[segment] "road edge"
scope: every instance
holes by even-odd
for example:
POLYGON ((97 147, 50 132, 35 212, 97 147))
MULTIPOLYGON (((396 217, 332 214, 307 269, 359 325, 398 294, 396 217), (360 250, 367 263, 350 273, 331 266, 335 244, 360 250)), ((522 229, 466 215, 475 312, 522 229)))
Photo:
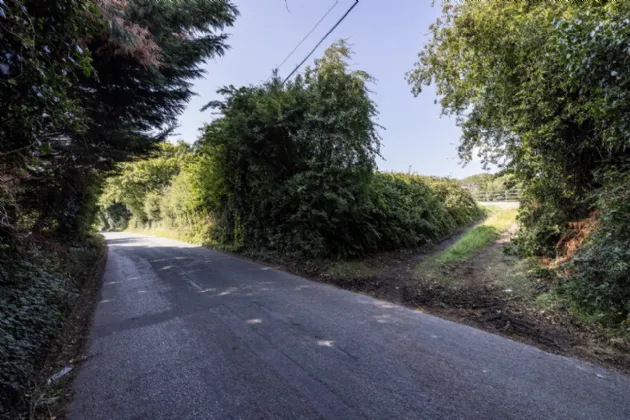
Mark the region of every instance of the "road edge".
POLYGON ((101 294, 102 280, 108 258, 108 247, 102 235, 98 234, 102 239, 103 245, 98 254, 83 282, 78 288, 78 294, 71 311, 68 315, 61 334, 54 341, 42 367, 35 380, 35 386, 31 394, 29 410, 29 419, 65 419, 67 410, 74 398, 73 383, 81 368, 82 364, 87 358, 85 354, 89 347, 90 339, 90 333, 96 308, 101 294), (71 366, 72 371, 55 381, 51 381, 52 376, 71 366))

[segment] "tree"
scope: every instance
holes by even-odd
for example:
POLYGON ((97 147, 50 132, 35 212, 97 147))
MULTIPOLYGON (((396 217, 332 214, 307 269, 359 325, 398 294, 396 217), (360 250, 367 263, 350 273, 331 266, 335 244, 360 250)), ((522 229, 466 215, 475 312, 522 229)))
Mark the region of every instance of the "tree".
POLYGON ((94 68, 98 77, 83 79, 75 94, 89 112, 89 127, 82 139, 89 139, 91 147, 90 154, 97 151, 99 157, 115 162, 124 159, 127 154, 145 150, 153 144, 164 139, 173 129, 178 115, 182 112, 193 93, 191 89, 193 79, 203 76, 205 72, 200 66, 207 60, 225 54, 227 35, 222 30, 233 24, 238 13, 234 5, 228 0, 194 0, 160 1, 130 0, 125 7, 109 7, 107 30, 90 42, 88 47, 95 53, 94 68))
POLYGON ((495 175, 488 173, 482 173, 480 174, 472 175, 463 179, 461 182, 466 187, 477 191, 484 192, 488 191, 488 187, 489 185, 495 177, 495 175))
POLYGON ((108 177, 103 188, 103 193, 100 197, 100 206, 106 214, 111 213, 110 220, 119 220, 119 214, 125 215, 120 210, 120 204, 124 205, 138 223, 145 223, 151 220, 159 220, 159 198, 170 184, 172 180, 192 159, 189 145, 181 141, 176 146, 169 143, 162 143, 149 159, 140 159, 135 161, 121 163, 116 169, 117 175, 108 177))
MULTIPOLYGON (((29 400, 33 373, 63 325, 64 317, 73 306, 72 292, 84 282, 105 245, 89 237, 96 215, 98 198, 103 177, 120 162, 127 162, 154 150, 174 126, 175 120, 191 96, 191 81, 202 75, 201 63, 222 54, 227 47, 223 29, 233 23, 238 13, 234 5, 227 0, 0 0, 0 325, 0 417, 21 418, 20 414, 8 413, 3 410, 29 400)), ((173 153, 166 160, 164 168, 145 165, 136 174, 141 178, 124 181, 144 194, 143 206, 132 208, 151 221, 161 217, 156 191, 162 191, 177 171, 180 157, 173 153), (141 191, 142 186, 149 186, 153 191, 141 191)), ((110 207, 104 223, 116 226, 127 218, 128 209, 119 203, 110 207)), ((168 155, 170 146, 162 146, 163 155, 168 155)))
POLYGON ((367 89, 372 79, 366 72, 350 69, 351 51, 346 41, 340 41, 330 46, 321 58, 301 76, 285 84, 276 79, 262 85, 237 88, 231 86, 220 90, 226 96, 224 101, 209 104, 220 111, 220 118, 207 125, 195 146, 199 159, 197 181, 193 183, 200 206, 212 213, 214 224, 212 231, 214 243, 233 250, 273 251, 289 257, 306 258, 338 258, 355 257, 382 250, 413 248, 432 240, 437 240, 474 220, 480 214, 473 200, 455 181, 425 179, 416 176, 377 173, 375 159, 379 152, 380 141, 375 120, 378 113, 367 89))
POLYGON ((443 16, 431 27, 432 38, 419 55, 419 61, 407 77, 415 94, 420 94, 424 85, 435 83, 444 113, 456 115, 463 132, 459 152, 463 160, 470 161, 473 149, 478 149, 483 160, 512 170, 524 188, 520 219, 524 228, 520 235, 522 250, 527 253, 553 255, 557 241, 569 227, 568 222, 582 219, 588 215, 593 204, 590 192, 598 186, 593 173, 603 165, 612 164, 627 154, 627 130, 622 115, 628 107, 625 65, 629 62, 626 48, 628 5, 621 2, 569 2, 489 1, 443 2, 443 16))
POLYGON ((344 40, 332 45, 306 74, 283 85, 277 77, 264 85, 239 88, 227 87, 219 91, 226 96, 224 102, 209 104, 221 111, 221 117, 206 127, 197 147, 205 157, 202 162, 207 166, 214 184, 208 186, 206 206, 216 213, 218 241, 238 249, 246 245, 251 248, 265 248, 316 256, 327 254, 348 255, 360 253, 365 246, 354 231, 361 228, 360 212, 355 209, 367 200, 368 186, 374 170, 380 142, 373 119, 377 111, 369 96, 367 84, 372 79, 364 72, 350 70, 348 62, 352 52, 344 40))
POLYGON ((10 178, 16 185, 3 190, 3 201, 14 202, 2 219, 17 221, 18 206, 33 211, 28 220, 37 231, 54 231, 61 235, 81 234, 95 216, 96 188, 104 171, 112 169, 117 162, 124 161, 149 151, 172 131, 177 117, 191 96, 191 80, 204 74, 200 66, 206 59, 223 54, 227 47, 223 29, 234 22, 238 12, 229 0, 128 1, 104 0, 68 1, 12 0, 11 7, 0 6, 9 25, 0 68, 10 78, 0 81, 3 96, 0 103, 1 117, 3 181, 10 178))
POLYGON ((424 85, 435 83, 444 113, 456 115, 463 131, 459 152, 464 159, 470 159, 473 148, 480 150, 483 159, 511 169, 524 188, 519 217, 522 227, 516 244, 524 255, 558 256, 565 269, 561 276, 565 281, 557 290, 569 297, 570 304, 600 321, 628 325, 630 287, 628 258, 630 238, 628 216, 628 190, 630 147, 630 133, 627 115, 630 111, 630 4, 626 2, 602 1, 572 2, 486 0, 443 3, 443 15, 432 27, 432 38, 420 54, 418 64, 407 76, 415 94, 420 94, 424 85))
POLYGON ((89 77, 93 74, 90 53, 84 49, 83 40, 91 38, 100 30, 97 22, 98 10, 95 2, 90 0, 81 1, 67 0, 49 1, 9 0, 0 4, 0 235, 15 231, 16 225, 21 222, 20 213, 30 210, 24 195, 28 191, 23 182, 29 181, 33 184, 44 175, 44 167, 52 164, 54 144, 67 143, 67 137, 56 134, 77 132, 85 128, 85 117, 82 107, 68 92, 80 76, 89 77))

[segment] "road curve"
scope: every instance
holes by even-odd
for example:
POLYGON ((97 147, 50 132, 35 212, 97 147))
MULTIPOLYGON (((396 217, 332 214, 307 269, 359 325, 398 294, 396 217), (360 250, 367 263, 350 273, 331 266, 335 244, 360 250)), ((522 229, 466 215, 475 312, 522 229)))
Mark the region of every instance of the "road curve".
POLYGON ((235 257, 175 241, 125 233, 108 233, 109 254, 102 292, 92 328, 89 355, 75 382, 76 396, 67 416, 72 420, 125 419, 455 419, 630 419, 630 378, 576 360, 549 354, 530 346, 358 294, 319 284, 235 257))

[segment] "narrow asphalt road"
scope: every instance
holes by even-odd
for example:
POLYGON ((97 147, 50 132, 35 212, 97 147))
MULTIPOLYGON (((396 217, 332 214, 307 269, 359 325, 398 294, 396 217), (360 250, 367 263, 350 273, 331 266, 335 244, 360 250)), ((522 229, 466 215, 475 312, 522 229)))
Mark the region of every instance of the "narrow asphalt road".
POLYGON ((75 382, 76 398, 69 411, 69 419, 223 419, 572 419, 630 419, 630 378, 572 359, 556 356, 516 342, 378 300, 306 280, 235 257, 175 241, 125 233, 107 234, 109 253, 101 298, 92 327, 89 356, 75 382))

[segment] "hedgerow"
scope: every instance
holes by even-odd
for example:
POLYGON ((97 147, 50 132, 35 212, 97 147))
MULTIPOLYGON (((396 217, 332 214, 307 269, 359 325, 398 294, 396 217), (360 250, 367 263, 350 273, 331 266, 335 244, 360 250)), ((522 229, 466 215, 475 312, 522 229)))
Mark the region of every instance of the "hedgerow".
POLYGON ((238 251, 273 251, 295 258, 345 258, 358 257, 378 251, 417 247, 431 241, 437 241, 479 218, 481 214, 470 194, 454 180, 423 177, 408 174, 378 173, 375 162, 381 144, 374 119, 378 111, 369 96, 370 76, 363 72, 350 70, 348 62, 351 53, 347 44, 343 41, 332 46, 303 76, 285 84, 276 79, 260 86, 222 88, 225 100, 211 105, 220 111, 220 117, 206 126, 194 149, 175 159, 171 149, 184 146, 164 146, 161 153, 148 160, 125 165, 117 176, 109 180, 104 196, 111 202, 125 202, 135 217, 131 223, 140 228, 171 229, 221 248, 238 251))

